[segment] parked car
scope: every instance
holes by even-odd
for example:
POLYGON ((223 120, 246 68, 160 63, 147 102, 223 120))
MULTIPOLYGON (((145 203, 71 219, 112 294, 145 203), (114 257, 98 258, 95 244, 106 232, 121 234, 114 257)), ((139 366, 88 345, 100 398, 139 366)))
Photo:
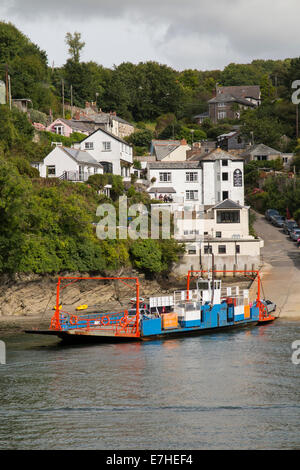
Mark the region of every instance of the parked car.
POLYGON ((266 299, 262 300, 262 302, 266 307, 269 314, 276 311, 276 304, 273 302, 269 300, 264 300, 266 299))
POLYGON ((293 241, 297 241, 299 239, 300 235, 300 228, 298 227, 299 228, 295 228, 290 231, 290 237, 293 241))
POLYGON ((269 222, 271 217, 271 216, 278 215, 278 216, 280 215, 278 211, 274 209, 268 209, 265 213, 265 217, 269 222))
POLYGON ((273 215, 270 220, 271 222, 274 226, 282 228, 284 223, 285 219, 283 216, 277 215, 273 215))
POLYGON ((290 225, 292 226, 288 227, 288 234, 290 237, 290 233, 294 230, 299 229, 298 223, 297 225, 295 222, 295 225, 290 225))
POLYGON ((285 220, 285 221, 283 225, 283 229, 284 233, 289 234, 289 230, 293 229, 294 228, 298 228, 298 226, 296 222, 292 220, 285 220))

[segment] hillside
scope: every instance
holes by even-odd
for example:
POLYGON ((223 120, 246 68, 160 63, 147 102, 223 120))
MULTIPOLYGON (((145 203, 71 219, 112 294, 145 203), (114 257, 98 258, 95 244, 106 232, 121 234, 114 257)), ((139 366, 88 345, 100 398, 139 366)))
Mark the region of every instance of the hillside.
MULTIPOLYGON (((285 151, 298 150, 295 125, 295 106, 290 101, 292 81, 300 75, 300 59, 277 61, 255 61, 251 64, 230 64, 222 71, 187 70, 179 72, 166 65, 150 62, 136 64, 124 63, 110 70, 94 62, 82 63, 79 55, 71 56, 62 68, 50 68, 45 53, 12 25, 0 22, 0 78, 5 79, 6 65, 11 76, 13 98, 30 98, 36 111, 48 114, 51 108, 54 117, 61 115, 61 85, 63 80, 65 93, 65 103, 69 101, 72 84, 74 104, 81 106, 97 97, 97 104, 105 111, 116 110, 119 115, 136 123, 137 130, 128 140, 134 145, 136 153, 147 152, 152 138, 185 138, 190 142, 193 134, 195 140, 212 139, 238 122, 244 135, 249 135, 253 132, 256 139, 276 148, 280 147, 282 134, 287 136, 285 151), (193 115, 206 109, 216 83, 226 85, 261 84, 263 103, 258 109, 244 112, 239 121, 224 121, 215 126, 208 120, 198 127, 193 120, 193 115)), ((76 185, 58 180, 46 181, 39 178, 37 172, 29 162, 40 161, 50 150, 52 137, 42 131, 33 142, 34 130, 26 115, 13 108, 0 105, 0 214, 1 218, 0 239, 0 273, 53 273, 65 271, 88 272, 102 272, 124 268, 137 268, 148 276, 161 275, 169 272, 173 262, 178 262, 183 248, 172 240, 99 240, 95 234, 96 208, 101 202, 111 202, 117 210, 119 196, 126 193, 130 203, 142 202, 150 208, 150 201, 147 194, 139 192, 133 186, 127 191, 119 177, 109 175, 109 182, 113 185, 112 199, 108 201, 99 193, 107 176, 90 180, 85 184, 76 185)), ((71 139, 63 141, 65 145, 72 145, 71 139)))

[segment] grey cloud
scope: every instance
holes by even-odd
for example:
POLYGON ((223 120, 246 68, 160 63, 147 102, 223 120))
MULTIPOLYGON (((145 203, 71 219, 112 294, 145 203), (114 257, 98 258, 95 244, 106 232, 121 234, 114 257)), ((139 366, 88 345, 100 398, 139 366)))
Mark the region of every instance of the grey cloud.
POLYGON ((21 18, 28 22, 49 19, 49 23, 58 17, 67 19, 69 28, 70 20, 74 20, 74 29, 82 31, 87 29, 90 20, 98 19, 103 22, 105 18, 122 20, 127 24, 140 25, 144 33, 155 37, 155 45, 161 56, 169 58, 174 65, 190 63, 193 55, 201 59, 201 53, 211 65, 223 57, 227 62, 235 59, 239 61, 257 57, 285 57, 298 55, 298 21, 300 10, 299 0, 188 0, 184 2, 180 0, 117 0, 110 2, 106 0, 55 0, 48 2, 37 0, 7 0, 4 4, 7 15, 21 18))

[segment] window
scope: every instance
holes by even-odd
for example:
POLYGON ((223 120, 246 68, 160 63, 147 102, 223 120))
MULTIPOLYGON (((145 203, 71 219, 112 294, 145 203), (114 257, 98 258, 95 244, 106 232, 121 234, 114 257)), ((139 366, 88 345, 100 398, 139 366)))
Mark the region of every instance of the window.
POLYGON ((267 156, 265 155, 257 155, 256 158, 257 161, 267 161, 267 156))
POLYGON ((223 191, 222 193, 222 197, 223 201, 229 198, 229 192, 227 191, 223 191))
POLYGON ((216 233, 216 238, 222 238, 222 232, 218 231, 216 233))
POLYGON ((111 142, 103 142, 103 151, 111 151, 111 142))
POLYGON ((212 246, 208 245, 206 246, 204 246, 204 254, 212 254, 212 246))
POLYGON ((196 172, 186 172, 186 182, 198 182, 198 173, 196 172))
POLYGON ((217 223, 240 223, 240 211, 236 210, 231 210, 233 211, 217 211, 217 223))
POLYGON ((236 246, 235 250, 236 254, 240 254, 240 245, 236 245, 236 246))
POLYGON ((218 253, 221 254, 226 254, 226 245, 219 245, 218 248, 218 253))
POLYGON ((112 163, 108 162, 100 162, 101 166, 102 164, 103 169, 103 173, 107 173, 112 174, 113 172, 113 167, 112 163))
POLYGON ((226 106, 226 104, 224 103, 218 103, 218 107, 221 108, 227 107, 226 106))
POLYGON ((196 255, 196 247, 192 246, 191 246, 189 247, 188 248, 188 254, 191 255, 196 255))
POLYGON ((228 160, 222 160, 222 166, 228 166, 228 160))
POLYGON ((224 111, 220 111, 219 113, 218 111, 218 119, 225 119, 227 115, 228 114, 224 111))
POLYGON ((187 190, 186 193, 186 199, 189 200, 197 201, 198 199, 198 191, 196 190, 187 190))
POLYGON ((92 142, 85 142, 85 148, 86 150, 90 150, 94 149, 94 143, 92 142))
POLYGON ((64 135, 64 127, 60 125, 61 126, 57 125, 59 126, 55 126, 55 132, 60 135, 64 135))
POLYGON ((222 181, 228 181, 229 179, 229 174, 227 173, 222 173, 222 181))
POLYGON ((56 174, 56 167, 52 165, 53 166, 47 166, 47 176, 55 176, 56 174))
POLYGON ((160 182, 171 182, 171 173, 169 172, 167 173, 159 173, 159 178, 160 182))

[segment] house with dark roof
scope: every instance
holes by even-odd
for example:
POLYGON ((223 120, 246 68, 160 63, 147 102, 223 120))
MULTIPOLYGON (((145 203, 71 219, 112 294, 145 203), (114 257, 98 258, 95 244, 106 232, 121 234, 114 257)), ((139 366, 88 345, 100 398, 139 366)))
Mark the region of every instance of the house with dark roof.
POLYGON ((116 115, 116 113, 105 113, 101 112, 101 113, 88 114, 87 116, 84 115, 79 117, 79 122, 89 124, 94 126, 94 130, 100 128, 105 130, 123 139, 128 136, 132 134, 135 130, 132 124, 116 115))
POLYGON ((260 261, 260 249, 263 244, 262 240, 255 238, 249 234, 249 207, 244 205, 244 159, 218 148, 206 154, 198 154, 185 161, 162 161, 149 162, 147 166, 147 173, 149 184, 148 193, 152 199, 160 200, 161 204, 155 204, 156 210, 170 210, 174 215, 175 238, 186 245, 186 252, 177 270, 180 274, 184 274, 191 269, 211 269, 213 262, 217 269, 225 269, 232 270, 257 268, 260 261))
POLYGON ((119 137, 101 128, 99 128, 74 146, 78 149, 89 152, 96 161, 101 164, 105 173, 110 173, 123 176, 126 179, 130 180, 131 169, 133 162, 133 150, 131 145, 119 137))
POLYGON ((61 147, 56 147, 44 158, 43 162, 34 165, 39 171, 41 177, 47 178, 47 177, 51 178, 55 177, 64 180, 76 182, 83 182, 88 180, 89 176, 96 174, 103 174, 103 167, 89 152, 78 149, 71 148, 60 146, 61 147))
POLYGON ((254 144, 256 145, 249 146, 244 152, 239 155, 243 158, 247 164, 251 161, 266 161, 275 160, 279 158, 283 159, 283 155, 282 152, 274 149, 264 144, 254 144))
POLYGON ((254 105, 259 106, 261 103, 261 93, 260 86, 256 85, 247 85, 243 86, 218 86, 216 91, 217 95, 230 95, 239 98, 245 99, 253 103, 254 105))
POLYGON ((71 119, 58 118, 47 127, 46 131, 50 132, 67 137, 70 137, 72 133, 76 132, 81 134, 88 135, 95 131, 95 125, 89 122, 82 122, 77 120, 71 119))
POLYGON ((74 132, 78 132, 87 135, 89 135, 97 129, 103 129, 123 139, 124 137, 128 136, 134 132, 134 126, 121 118, 114 113, 99 113, 94 111, 87 114, 76 111, 74 118, 70 119, 58 118, 46 128, 47 131, 68 137, 74 132))
POLYGON ((242 98, 236 97, 232 95, 226 94, 218 94, 217 96, 208 101, 209 109, 209 116, 212 122, 216 123, 221 120, 226 119, 239 119, 243 110, 246 110, 257 106, 249 100, 242 98))
POLYGON ((229 198, 239 204, 244 204, 244 191, 243 170, 244 160, 237 156, 228 153, 219 148, 204 155, 195 155, 187 161, 169 161, 163 160, 159 162, 150 162, 147 166, 147 173, 150 186, 149 193, 153 198, 161 195, 159 194, 167 193, 175 202, 188 203, 196 203, 211 206, 229 198), (165 192, 169 188, 169 193, 165 192))
POLYGON ((218 146, 223 149, 223 150, 228 151, 244 150, 249 144, 249 140, 242 136, 240 132, 240 130, 234 130, 230 132, 222 134, 217 137, 218 146))
POLYGON ((215 95, 212 99, 208 101, 209 111, 209 118, 215 123, 224 119, 239 119, 242 111, 247 109, 254 108, 260 105, 261 101, 261 94, 259 86, 228 86, 226 87, 217 87, 215 95))

